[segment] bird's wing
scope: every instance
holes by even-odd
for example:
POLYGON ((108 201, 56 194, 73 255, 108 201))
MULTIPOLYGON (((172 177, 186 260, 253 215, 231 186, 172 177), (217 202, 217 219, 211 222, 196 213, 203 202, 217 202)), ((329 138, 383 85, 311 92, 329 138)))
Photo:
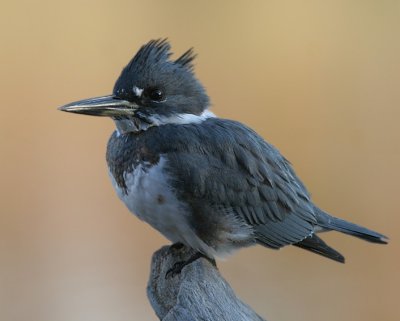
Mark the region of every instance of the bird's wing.
POLYGON ((247 127, 237 122, 225 120, 213 119, 205 122, 190 134, 199 137, 188 137, 187 148, 180 148, 168 153, 170 171, 174 172, 175 179, 172 183, 176 191, 184 191, 180 197, 189 203, 206 204, 207 208, 211 207, 231 211, 239 218, 252 226, 259 242, 270 247, 276 248, 300 241, 312 233, 315 216, 310 197, 305 187, 297 177, 286 159, 272 146, 266 142, 257 134, 247 127))

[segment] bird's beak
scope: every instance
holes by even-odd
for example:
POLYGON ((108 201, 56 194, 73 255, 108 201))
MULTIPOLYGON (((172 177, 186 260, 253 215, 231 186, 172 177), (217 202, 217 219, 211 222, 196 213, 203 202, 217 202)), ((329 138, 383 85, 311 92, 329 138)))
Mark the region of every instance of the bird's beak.
POLYGON ((138 105, 132 102, 126 100, 120 99, 112 95, 108 95, 110 96, 105 96, 87 99, 74 102, 63 106, 59 108, 59 110, 67 112, 97 116, 119 117, 122 116, 133 116, 138 107, 138 105))

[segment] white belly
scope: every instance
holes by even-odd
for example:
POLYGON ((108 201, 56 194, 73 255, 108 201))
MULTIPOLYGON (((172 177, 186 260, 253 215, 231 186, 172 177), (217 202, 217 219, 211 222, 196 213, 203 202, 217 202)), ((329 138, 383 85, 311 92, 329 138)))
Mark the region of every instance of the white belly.
POLYGON ((200 251, 211 254, 213 251, 202 241, 198 237, 188 223, 189 210, 186 205, 177 199, 171 187, 168 182, 168 178, 164 168, 166 162, 165 158, 161 157, 159 163, 155 165, 138 165, 132 172, 123 174, 127 188, 126 191, 119 186, 111 174, 110 175, 115 189, 119 197, 123 201, 130 211, 156 229, 172 242, 180 242, 200 251))

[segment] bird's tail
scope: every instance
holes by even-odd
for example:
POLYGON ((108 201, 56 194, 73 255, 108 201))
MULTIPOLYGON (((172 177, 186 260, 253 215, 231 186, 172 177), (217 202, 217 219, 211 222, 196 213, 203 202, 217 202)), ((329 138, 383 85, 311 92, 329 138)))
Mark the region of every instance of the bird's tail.
POLYGON ((337 251, 329 246, 320 238, 317 235, 313 234, 312 235, 293 245, 312 252, 323 256, 338 262, 343 263, 345 262, 345 258, 337 251))
POLYGON ((325 229, 330 230, 334 230, 350 235, 354 236, 359 238, 373 243, 386 244, 388 243, 388 238, 384 235, 350 222, 346 221, 342 219, 336 218, 326 213, 319 209, 317 209, 317 220, 318 224, 325 229))

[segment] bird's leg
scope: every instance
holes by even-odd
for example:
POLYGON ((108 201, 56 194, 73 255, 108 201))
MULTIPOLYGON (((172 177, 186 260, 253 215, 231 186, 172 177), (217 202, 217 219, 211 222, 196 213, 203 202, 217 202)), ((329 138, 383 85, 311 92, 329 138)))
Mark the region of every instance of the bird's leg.
POLYGON ((185 266, 190 264, 200 258, 204 258, 208 260, 212 265, 216 267, 216 263, 214 259, 210 258, 202 253, 198 252, 194 253, 190 258, 185 261, 176 262, 171 269, 168 270, 165 276, 166 279, 172 277, 173 277, 181 273, 182 270, 185 266))

